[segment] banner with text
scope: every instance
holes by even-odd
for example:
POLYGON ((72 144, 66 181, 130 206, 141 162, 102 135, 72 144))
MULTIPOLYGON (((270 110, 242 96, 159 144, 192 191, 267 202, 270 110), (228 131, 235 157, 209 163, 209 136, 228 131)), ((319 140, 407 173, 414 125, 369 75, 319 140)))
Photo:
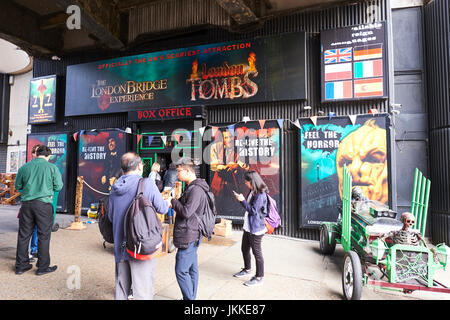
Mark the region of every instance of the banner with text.
POLYGON ((301 173, 301 218, 301 227, 319 227, 322 222, 326 221, 337 222, 338 208, 341 204, 343 168, 345 164, 352 176, 352 186, 359 186, 366 197, 388 204, 389 196, 388 164, 390 158, 388 144, 388 117, 385 113, 377 115, 359 115, 353 125, 349 117, 318 118, 316 126, 307 118, 299 119, 300 127, 301 173))
POLYGON ((59 212, 67 212, 66 189, 67 191, 67 164, 68 142, 68 135, 65 133, 49 133, 45 134, 29 134, 27 137, 27 162, 32 160, 32 147, 38 144, 42 144, 48 146, 52 153, 49 162, 55 164, 58 168, 61 174, 63 182, 63 187, 58 196, 56 211, 59 212))
POLYGON ((97 203, 101 200, 105 200, 111 189, 111 187, 119 176, 121 171, 120 162, 121 156, 125 153, 126 145, 126 134, 115 130, 104 130, 104 131, 84 133, 79 135, 79 142, 78 176, 83 176, 85 183, 83 187, 82 202, 82 213, 86 213, 92 203, 97 203))
POLYGON ((67 66, 65 116, 119 112, 141 109, 147 107, 159 107, 201 105, 219 105, 235 103, 306 99, 306 85, 305 32, 299 32, 275 36, 205 45, 143 54, 83 64, 67 66))
POLYGON ((212 142, 207 150, 210 157, 210 185, 215 197, 218 217, 229 219, 238 224, 243 222, 245 211, 240 203, 234 198, 233 191, 247 196, 250 190, 244 185, 244 175, 247 170, 257 171, 268 188, 270 196, 276 200, 280 210, 281 206, 280 191, 280 130, 277 121, 268 120, 261 124, 258 120, 218 129, 212 131, 212 142))

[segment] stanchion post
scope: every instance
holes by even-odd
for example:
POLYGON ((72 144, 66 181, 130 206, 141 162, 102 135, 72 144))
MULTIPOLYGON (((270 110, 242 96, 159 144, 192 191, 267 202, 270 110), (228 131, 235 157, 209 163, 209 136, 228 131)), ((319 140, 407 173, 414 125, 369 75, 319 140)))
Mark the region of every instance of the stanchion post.
POLYGON ((77 179, 76 189, 75 204, 75 210, 74 215, 75 213, 74 222, 66 229, 73 230, 81 230, 86 229, 86 226, 84 226, 81 220, 81 216, 82 196, 84 179, 83 176, 78 176, 77 179))

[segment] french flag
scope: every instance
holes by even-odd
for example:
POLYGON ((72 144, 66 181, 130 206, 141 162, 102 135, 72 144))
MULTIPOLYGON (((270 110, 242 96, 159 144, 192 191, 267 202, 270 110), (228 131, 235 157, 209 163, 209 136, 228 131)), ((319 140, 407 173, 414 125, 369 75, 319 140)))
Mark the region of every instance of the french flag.
POLYGON ((353 89, 352 82, 351 80, 349 81, 345 81, 329 82, 325 83, 325 100, 329 100, 344 99, 353 98, 353 89))

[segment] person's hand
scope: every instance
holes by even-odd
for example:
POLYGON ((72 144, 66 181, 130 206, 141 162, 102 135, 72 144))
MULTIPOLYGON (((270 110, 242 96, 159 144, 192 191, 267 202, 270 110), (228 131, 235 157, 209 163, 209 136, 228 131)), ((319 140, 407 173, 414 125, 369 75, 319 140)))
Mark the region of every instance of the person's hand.
POLYGON ((102 184, 105 184, 106 182, 106 176, 102 176, 101 181, 102 184))
POLYGON ((245 197, 241 194, 239 194, 234 191, 233 192, 233 193, 235 197, 239 202, 240 200, 240 202, 245 200, 245 197))

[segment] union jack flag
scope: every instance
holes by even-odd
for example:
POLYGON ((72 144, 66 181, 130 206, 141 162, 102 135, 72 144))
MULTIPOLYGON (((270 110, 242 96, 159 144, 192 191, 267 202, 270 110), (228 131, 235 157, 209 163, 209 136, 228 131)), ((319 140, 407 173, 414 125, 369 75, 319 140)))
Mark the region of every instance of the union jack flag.
POLYGON ((352 60, 352 48, 350 47, 351 48, 332 49, 326 50, 324 53, 324 60, 325 64, 334 63, 344 62, 348 62, 352 60))

